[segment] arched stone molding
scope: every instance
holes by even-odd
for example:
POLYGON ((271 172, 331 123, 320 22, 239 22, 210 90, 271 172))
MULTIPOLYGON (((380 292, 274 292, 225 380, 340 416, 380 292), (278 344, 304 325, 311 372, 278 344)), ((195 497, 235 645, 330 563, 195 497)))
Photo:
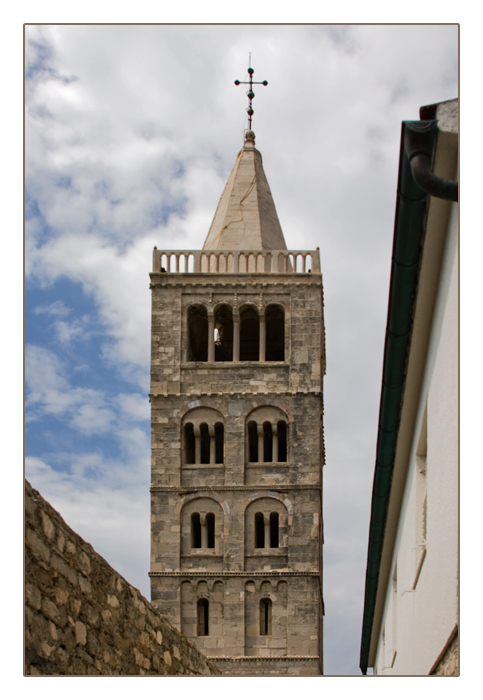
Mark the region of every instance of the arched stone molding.
POLYGON ((188 494, 181 496, 174 509, 175 514, 179 515, 183 506, 193 500, 200 498, 205 498, 215 500, 221 507, 225 515, 230 515, 230 507, 228 501, 221 495, 213 491, 199 491, 195 494, 188 494))
POLYGON ((260 577, 249 579, 245 582, 245 590, 248 590, 249 586, 252 593, 256 591, 262 593, 267 591, 266 585, 262 590, 262 584, 268 584, 271 588, 272 591, 276 592, 279 590, 286 589, 287 585, 287 581, 282 578, 276 578, 268 576, 264 577, 260 577))
POLYGON ((275 499, 283 503, 287 510, 288 515, 293 517, 294 511, 293 504, 289 498, 275 491, 265 491, 263 492, 254 492, 248 496, 247 495, 245 511, 249 504, 261 498, 270 498, 275 499))

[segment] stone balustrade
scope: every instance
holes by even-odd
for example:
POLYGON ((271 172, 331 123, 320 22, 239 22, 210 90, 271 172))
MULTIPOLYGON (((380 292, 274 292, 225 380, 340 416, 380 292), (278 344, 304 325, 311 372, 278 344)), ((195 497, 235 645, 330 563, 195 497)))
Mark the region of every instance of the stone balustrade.
POLYGON ((288 274, 299 273, 320 273, 320 260, 319 247, 314 251, 260 250, 251 251, 237 250, 233 251, 219 250, 183 250, 161 251, 155 247, 153 253, 153 272, 180 273, 232 273, 236 274, 245 273, 253 274, 262 273, 288 274))

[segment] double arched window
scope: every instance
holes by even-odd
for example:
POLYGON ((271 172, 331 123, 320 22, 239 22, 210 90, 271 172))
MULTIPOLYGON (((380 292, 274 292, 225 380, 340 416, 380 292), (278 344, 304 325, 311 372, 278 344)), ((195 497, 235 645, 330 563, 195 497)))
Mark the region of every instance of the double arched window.
POLYGON ((205 513, 193 512, 191 515, 191 545, 192 549, 197 549, 201 548, 206 549, 215 549, 215 514, 211 512, 205 513))
POLYGON ((291 503, 285 499, 272 496, 255 497, 247 506, 245 510, 245 571, 251 571, 262 569, 268 564, 273 568, 285 568, 288 563, 289 531, 289 511, 292 507, 291 503))
POLYGON ((185 570, 198 567, 207 556, 210 561, 210 567, 215 570, 222 567, 223 547, 223 534, 224 512, 219 502, 207 495, 202 495, 194 498, 190 497, 180 508, 181 543, 181 568, 185 570))
POLYGON ((268 513, 256 512, 254 525, 255 543, 254 545, 256 549, 262 549, 267 547, 274 548, 279 548, 279 513, 275 511, 268 513))
POLYGON ((279 304, 270 304, 260 310, 258 306, 252 303, 243 303, 239 308, 233 308, 229 303, 222 303, 209 310, 204 304, 193 304, 189 306, 187 314, 188 330, 188 347, 187 358, 191 362, 285 361, 285 314, 283 306, 279 304))

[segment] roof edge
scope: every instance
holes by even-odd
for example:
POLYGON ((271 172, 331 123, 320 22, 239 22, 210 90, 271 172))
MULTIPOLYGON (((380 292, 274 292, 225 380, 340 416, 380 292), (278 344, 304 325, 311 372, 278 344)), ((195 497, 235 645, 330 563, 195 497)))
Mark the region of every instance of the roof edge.
MULTIPOLYGON (((365 676, 369 663, 373 666, 375 652, 374 623, 380 624, 381 613, 378 597, 382 562, 386 570, 388 552, 386 548, 388 513, 391 512, 390 538, 395 537, 393 520, 394 510, 398 508, 397 498, 392 498, 392 482, 396 466, 399 481, 401 477, 401 460, 397 458, 398 440, 402 429, 407 430, 409 408, 406 407, 407 377, 415 374, 412 348, 416 342, 418 354, 426 352, 436 291, 433 279, 439 279, 438 257, 433 249, 431 255, 423 256, 423 241, 434 227, 436 218, 449 216, 452 202, 426 194, 414 180, 404 139, 409 130, 424 129, 424 122, 402 122, 398 184, 388 310, 384 354, 381 395, 368 548, 360 662, 361 671, 365 676), (426 311, 425 333, 413 340, 414 313, 419 314, 418 291, 420 284, 431 287, 433 298, 426 311)), ((444 158, 438 164, 441 149, 452 150, 457 142, 457 100, 443 103, 443 115, 437 108, 436 117, 445 116, 449 109, 452 124, 456 124, 456 133, 444 117, 439 124, 440 129, 427 129, 428 137, 427 146, 431 160, 435 162, 437 171, 446 176, 456 165, 444 158), (448 143, 448 130, 453 140, 448 143)), ((439 242, 441 257, 444 246, 444 235, 439 242)))
POLYGON ((404 392, 408 353, 412 328, 412 315, 418 278, 423 225, 428 196, 414 181, 408 157, 404 146, 407 124, 403 121, 401 131, 399 169, 389 297, 384 353, 382 382, 371 512, 367 561, 360 662, 361 671, 366 676, 369 659, 369 653, 372 636, 379 575, 399 427, 399 422, 404 392))

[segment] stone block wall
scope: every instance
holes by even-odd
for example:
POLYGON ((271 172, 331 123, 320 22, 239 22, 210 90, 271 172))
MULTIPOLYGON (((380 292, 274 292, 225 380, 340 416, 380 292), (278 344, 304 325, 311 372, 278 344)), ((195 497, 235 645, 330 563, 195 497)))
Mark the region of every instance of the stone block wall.
POLYGON ((218 668, 208 660, 182 635, 132 586, 115 571, 91 546, 67 526, 59 514, 26 481, 25 513, 25 675, 220 675, 218 668))

